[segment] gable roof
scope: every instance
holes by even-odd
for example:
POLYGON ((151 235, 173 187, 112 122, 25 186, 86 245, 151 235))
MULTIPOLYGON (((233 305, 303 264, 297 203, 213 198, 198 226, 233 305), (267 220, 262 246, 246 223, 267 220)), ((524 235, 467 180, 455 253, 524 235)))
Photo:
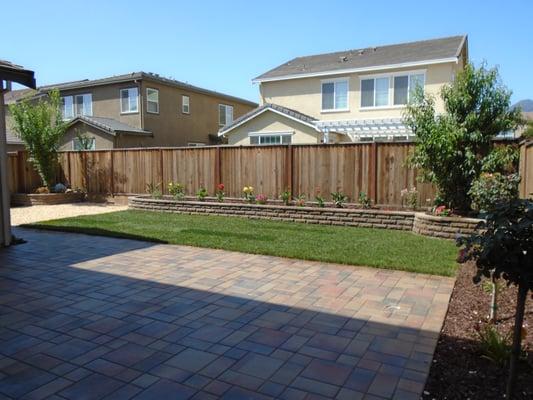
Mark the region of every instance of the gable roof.
POLYGON ((271 111, 308 126, 318 131, 315 125, 317 119, 292 109, 271 103, 266 103, 234 120, 231 124, 227 125, 220 130, 218 134, 221 137, 230 131, 254 118, 267 111, 271 111))
POLYGON ((447 62, 456 62, 461 53, 462 48, 467 44, 467 35, 462 35, 443 38, 359 49, 355 49, 331 53, 299 57, 293 59, 255 78, 252 82, 260 82, 336 74, 378 69, 394 68, 447 62))
POLYGON ((248 100, 215 91, 209 90, 180 81, 168 78, 162 77, 158 74, 141 71, 92 80, 86 79, 49 85, 39 87, 39 91, 47 91, 53 89, 63 90, 78 89, 117 83, 129 82, 137 80, 147 80, 160 83, 166 85, 204 94, 223 98, 256 107, 257 103, 252 102, 248 100))
POLYGON ((120 133, 135 135, 151 136, 153 134, 149 131, 146 131, 139 128, 136 128, 111 118, 98 117, 90 116, 79 116, 74 119, 68 124, 69 127, 74 125, 78 123, 84 123, 111 135, 115 136, 120 133))

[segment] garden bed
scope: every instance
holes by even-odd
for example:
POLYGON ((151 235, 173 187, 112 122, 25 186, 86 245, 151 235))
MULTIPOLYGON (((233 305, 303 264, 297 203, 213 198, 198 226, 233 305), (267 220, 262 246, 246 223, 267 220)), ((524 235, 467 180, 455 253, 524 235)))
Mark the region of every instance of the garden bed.
POLYGON ((245 203, 238 199, 228 199, 223 202, 186 200, 178 201, 169 196, 158 199, 147 196, 138 196, 129 199, 129 205, 132 209, 170 212, 188 214, 203 214, 225 216, 238 216, 256 219, 265 219, 313 224, 334 225, 413 231, 422 235, 450 239, 455 239, 458 234, 463 235, 472 234, 480 220, 468 218, 431 216, 421 212, 390 210, 355 208, 355 205, 348 205, 344 208, 297 206, 288 206, 281 204, 253 204, 245 203))
MULTIPOLYGON (((490 302, 490 295, 479 285, 473 285, 472 278, 476 272, 473 264, 466 264, 459 271, 447 314, 435 353, 429 377, 424 392, 423 399, 500 399, 504 398, 508 367, 500 367, 483 356, 480 350, 476 325, 486 321, 490 302)), ((527 330, 527 334, 523 341, 528 360, 521 363, 516 399, 533 399, 533 300, 528 295, 524 324, 527 330)), ((516 301, 516 288, 506 288, 499 294, 497 328, 501 334, 508 334, 513 329, 516 301)))
POLYGON ((11 195, 11 205, 16 206, 47 205, 51 205, 72 203, 81 202, 84 198, 84 194, 80 192, 71 192, 67 193, 49 193, 37 194, 15 193, 11 195))

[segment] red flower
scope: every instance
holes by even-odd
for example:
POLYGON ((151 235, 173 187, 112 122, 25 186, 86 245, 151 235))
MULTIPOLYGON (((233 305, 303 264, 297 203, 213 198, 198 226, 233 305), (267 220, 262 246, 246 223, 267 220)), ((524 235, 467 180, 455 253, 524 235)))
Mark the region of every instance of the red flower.
POLYGON ((221 183, 217 185, 217 189, 221 191, 223 191, 225 187, 223 183, 221 183))

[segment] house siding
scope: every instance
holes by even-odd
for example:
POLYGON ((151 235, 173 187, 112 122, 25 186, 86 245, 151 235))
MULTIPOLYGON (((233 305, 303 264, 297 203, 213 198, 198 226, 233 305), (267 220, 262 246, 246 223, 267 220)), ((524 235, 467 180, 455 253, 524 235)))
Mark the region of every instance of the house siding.
MULTIPOLYGON (((381 74, 393 75, 402 72, 426 70, 425 90, 426 94, 437 96, 443 85, 450 83, 459 69, 461 69, 464 62, 458 63, 448 63, 389 70, 377 70, 359 74, 353 73, 310 78, 304 78, 260 83, 260 104, 272 103, 293 109, 321 120, 371 119, 378 118, 401 118, 406 107, 392 107, 361 110, 360 106, 361 102, 361 94, 360 90, 361 78, 381 74), (348 102, 350 110, 335 112, 321 112, 321 106, 322 97, 321 92, 321 84, 324 80, 347 77, 349 81, 348 102)), ((437 97, 436 102, 437 111, 441 112, 445 109, 442 100, 437 97)))

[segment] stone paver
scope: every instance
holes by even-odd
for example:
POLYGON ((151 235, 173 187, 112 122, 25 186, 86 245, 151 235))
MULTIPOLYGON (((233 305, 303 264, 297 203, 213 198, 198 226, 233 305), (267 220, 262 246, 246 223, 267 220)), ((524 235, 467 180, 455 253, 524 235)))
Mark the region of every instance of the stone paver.
POLYGON ((423 388, 453 284, 453 279, 393 271, 319 263, 182 246, 158 245, 137 241, 52 232, 41 232, 18 228, 15 233, 29 242, 0 251, 0 398, 128 399, 307 399, 394 399, 417 398, 423 388))

